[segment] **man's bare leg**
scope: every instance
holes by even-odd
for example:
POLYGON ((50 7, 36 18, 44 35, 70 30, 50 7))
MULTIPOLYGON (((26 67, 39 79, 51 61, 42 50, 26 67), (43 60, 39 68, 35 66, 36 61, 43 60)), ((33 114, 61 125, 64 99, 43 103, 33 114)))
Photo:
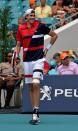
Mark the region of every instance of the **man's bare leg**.
MULTIPOLYGON (((39 107, 40 95, 40 83, 32 83, 34 84, 30 85, 30 94, 31 102, 33 109, 33 118, 36 122, 37 124, 37 120, 39 117, 38 111, 39 107)), ((35 124, 34 122, 33 124, 35 124)), ((38 120, 38 122, 39 122, 39 121, 38 120)))

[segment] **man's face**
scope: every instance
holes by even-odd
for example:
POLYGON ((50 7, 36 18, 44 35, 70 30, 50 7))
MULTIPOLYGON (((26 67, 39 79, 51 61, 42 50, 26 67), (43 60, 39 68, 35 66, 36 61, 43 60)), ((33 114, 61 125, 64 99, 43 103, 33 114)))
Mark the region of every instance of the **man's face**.
POLYGON ((56 2, 60 7, 63 3, 63 0, 56 0, 56 2))
POLYGON ((13 54, 12 53, 8 53, 7 57, 8 61, 11 61, 12 59, 13 54))
POLYGON ((60 56, 57 56, 55 59, 56 63, 60 63, 61 59, 60 61, 60 56))
POLYGON ((35 19, 35 13, 32 13, 26 16, 27 21, 31 23, 31 24, 34 23, 35 19))
POLYGON ((46 0, 40 0, 42 6, 45 6, 46 2, 46 0))
POLYGON ((22 17, 18 19, 18 24, 20 25, 24 24, 22 23, 24 22, 22 17))
POLYGON ((62 62, 63 65, 68 66, 69 65, 70 59, 71 58, 67 57, 63 59, 62 62))
POLYGON ((31 8, 35 10, 36 6, 36 2, 32 4, 31 3, 30 8, 31 8))

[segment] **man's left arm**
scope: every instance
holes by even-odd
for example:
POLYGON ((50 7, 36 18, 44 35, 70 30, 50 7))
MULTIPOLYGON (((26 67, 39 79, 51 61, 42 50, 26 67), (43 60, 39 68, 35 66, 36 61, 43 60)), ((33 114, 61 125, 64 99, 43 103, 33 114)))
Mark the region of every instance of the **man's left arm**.
POLYGON ((57 35, 54 31, 50 30, 49 34, 47 35, 51 36, 50 44, 53 45, 55 42, 58 36, 57 35))
POLYGON ((48 51, 55 42, 56 41, 58 36, 57 35, 54 31, 50 30, 51 31, 47 34, 50 36, 51 36, 51 38, 50 43, 48 43, 44 52, 45 57, 48 51))

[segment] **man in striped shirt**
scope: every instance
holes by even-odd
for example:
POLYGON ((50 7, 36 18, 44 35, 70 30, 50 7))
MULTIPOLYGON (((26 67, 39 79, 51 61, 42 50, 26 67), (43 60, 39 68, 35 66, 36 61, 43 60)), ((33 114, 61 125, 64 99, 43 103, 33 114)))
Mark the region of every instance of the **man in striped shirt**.
POLYGON ((39 122, 39 114, 38 112, 39 108, 40 92, 40 79, 42 79, 43 75, 44 59, 44 53, 46 54, 48 50, 55 42, 57 38, 57 37, 56 33, 52 31, 44 24, 39 22, 40 21, 35 20, 35 11, 32 9, 28 9, 25 13, 24 17, 26 18, 26 22, 18 28, 17 37, 16 35, 17 42, 16 49, 17 47, 17 52, 19 55, 20 49, 20 44, 22 44, 23 50, 23 59, 24 65, 25 79, 25 83, 29 83, 30 87, 30 93, 31 101, 33 109, 33 116, 31 121, 29 122, 32 124, 38 124, 39 122), (51 36, 51 40, 46 49, 43 52, 44 46, 44 35, 46 35, 47 34, 51 36))

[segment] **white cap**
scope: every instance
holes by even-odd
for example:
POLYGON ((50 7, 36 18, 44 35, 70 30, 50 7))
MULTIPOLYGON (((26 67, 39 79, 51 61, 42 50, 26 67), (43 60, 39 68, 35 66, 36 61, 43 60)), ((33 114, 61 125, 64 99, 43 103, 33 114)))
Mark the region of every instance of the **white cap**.
POLYGON ((32 13, 36 13, 35 12, 34 10, 30 8, 31 9, 27 9, 24 14, 24 18, 27 14, 28 15, 32 13))

